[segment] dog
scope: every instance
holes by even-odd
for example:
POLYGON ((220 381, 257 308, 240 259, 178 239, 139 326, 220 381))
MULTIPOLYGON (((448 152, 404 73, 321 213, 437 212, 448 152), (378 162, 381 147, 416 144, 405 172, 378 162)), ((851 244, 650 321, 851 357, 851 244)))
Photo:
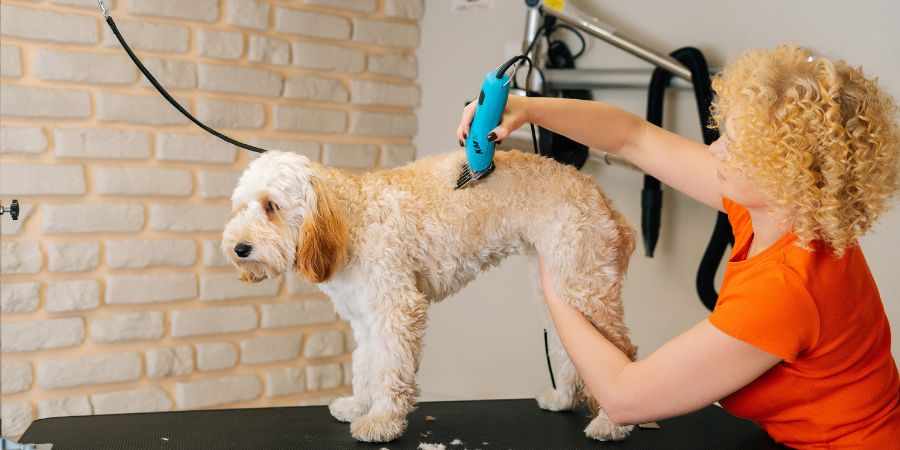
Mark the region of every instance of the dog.
POLYGON ((352 357, 353 395, 336 399, 328 406, 333 417, 350 424, 352 436, 361 441, 385 443, 402 435, 419 393, 416 381, 429 305, 456 293, 480 273, 513 253, 535 257, 531 276, 550 336, 551 355, 557 360, 556 389, 548 388, 536 397, 539 407, 550 410, 570 410, 585 400, 595 415, 584 433, 598 440, 623 440, 633 428, 612 423, 589 393, 563 349, 542 299, 537 254, 542 255, 558 296, 585 314, 600 331, 633 360, 637 356, 624 323, 620 295, 629 259, 634 249, 634 232, 590 177, 551 159, 515 150, 496 153, 494 174, 474 185, 456 191, 455 183, 466 158, 462 150, 419 159, 400 168, 357 174, 323 166, 295 153, 270 151, 251 162, 239 180, 232 197, 233 210, 223 233, 222 249, 247 282, 258 282, 293 270, 315 284, 332 299, 336 312, 351 324, 357 345, 352 357))

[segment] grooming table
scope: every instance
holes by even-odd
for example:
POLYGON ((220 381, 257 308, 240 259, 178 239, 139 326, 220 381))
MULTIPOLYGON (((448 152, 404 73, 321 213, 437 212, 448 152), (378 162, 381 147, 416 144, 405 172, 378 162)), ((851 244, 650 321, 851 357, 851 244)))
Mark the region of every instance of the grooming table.
POLYGON ((736 418, 714 406, 680 417, 659 422, 660 429, 636 429, 625 442, 598 442, 586 438, 582 431, 588 422, 583 412, 550 412, 541 410, 533 399, 508 400, 424 402, 410 415, 408 429, 402 437, 389 443, 373 444, 356 442, 350 435, 349 425, 333 419, 325 406, 215 410, 84 416, 40 419, 32 423, 19 442, 26 443, 52 443, 52 450, 210 449, 256 449, 277 450, 300 449, 417 449, 421 443, 442 444, 448 449, 598 449, 611 448, 674 449, 757 449, 780 448, 765 433, 750 422, 736 418), (450 445, 456 438, 465 445, 450 445))

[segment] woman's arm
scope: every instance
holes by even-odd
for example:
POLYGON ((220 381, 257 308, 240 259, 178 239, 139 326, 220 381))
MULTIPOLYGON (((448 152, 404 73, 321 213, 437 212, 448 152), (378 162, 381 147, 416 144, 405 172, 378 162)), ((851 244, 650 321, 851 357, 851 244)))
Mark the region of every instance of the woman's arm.
POLYGON ((637 424, 676 416, 700 409, 742 388, 780 362, 780 358, 721 332, 706 320, 668 342, 645 359, 632 363, 626 355, 600 333, 580 311, 559 299, 540 259, 543 292, 557 331, 567 352, 587 386, 611 420, 618 424, 637 424))
MULTIPOLYGON (((722 210, 721 196, 718 191, 716 177, 716 159, 708 150, 708 146, 688 139, 655 126, 635 115, 612 105, 594 101, 541 97, 523 97, 514 95, 509 97, 501 123, 494 131, 499 142, 527 122, 531 122, 595 149, 603 150, 622 157, 664 183, 713 208, 722 210)), ((478 102, 472 102, 464 110, 457 132, 461 145, 467 135, 478 102)))

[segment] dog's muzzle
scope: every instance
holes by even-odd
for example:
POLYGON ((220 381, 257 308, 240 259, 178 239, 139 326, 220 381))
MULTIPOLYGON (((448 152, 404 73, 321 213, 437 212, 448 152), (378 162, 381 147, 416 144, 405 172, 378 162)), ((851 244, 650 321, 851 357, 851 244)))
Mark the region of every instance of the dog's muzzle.
POLYGON ((252 250, 252 246, 246 243, 239 243, 234 247, 234 251, 237 256, 241 258, 246 258, 251 254, 252 250))

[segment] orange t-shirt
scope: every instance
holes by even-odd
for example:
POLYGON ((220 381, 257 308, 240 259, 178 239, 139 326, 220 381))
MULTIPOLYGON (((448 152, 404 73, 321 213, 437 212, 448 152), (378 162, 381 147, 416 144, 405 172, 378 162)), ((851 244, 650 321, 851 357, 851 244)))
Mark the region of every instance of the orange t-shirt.
POLYGON ((753 234, 751 219, 748 210, 725 198, 723 202, 735 235, 734 249, 728 263, 720 294, 709 321, 723 332, 779 357, 783 360, 749 384, 719 402, 731 414, 752 420, 780 443, 797 448, 859 448, 900 449, 900 379, 891 351, 890 327, 877 288, 859 246, 850 248, 837 260, 829 247, 819 240, 810 244, 816 251, 810 252, 795 245, 796 235, 789 233, 759 254, 746 258, 753 234))

